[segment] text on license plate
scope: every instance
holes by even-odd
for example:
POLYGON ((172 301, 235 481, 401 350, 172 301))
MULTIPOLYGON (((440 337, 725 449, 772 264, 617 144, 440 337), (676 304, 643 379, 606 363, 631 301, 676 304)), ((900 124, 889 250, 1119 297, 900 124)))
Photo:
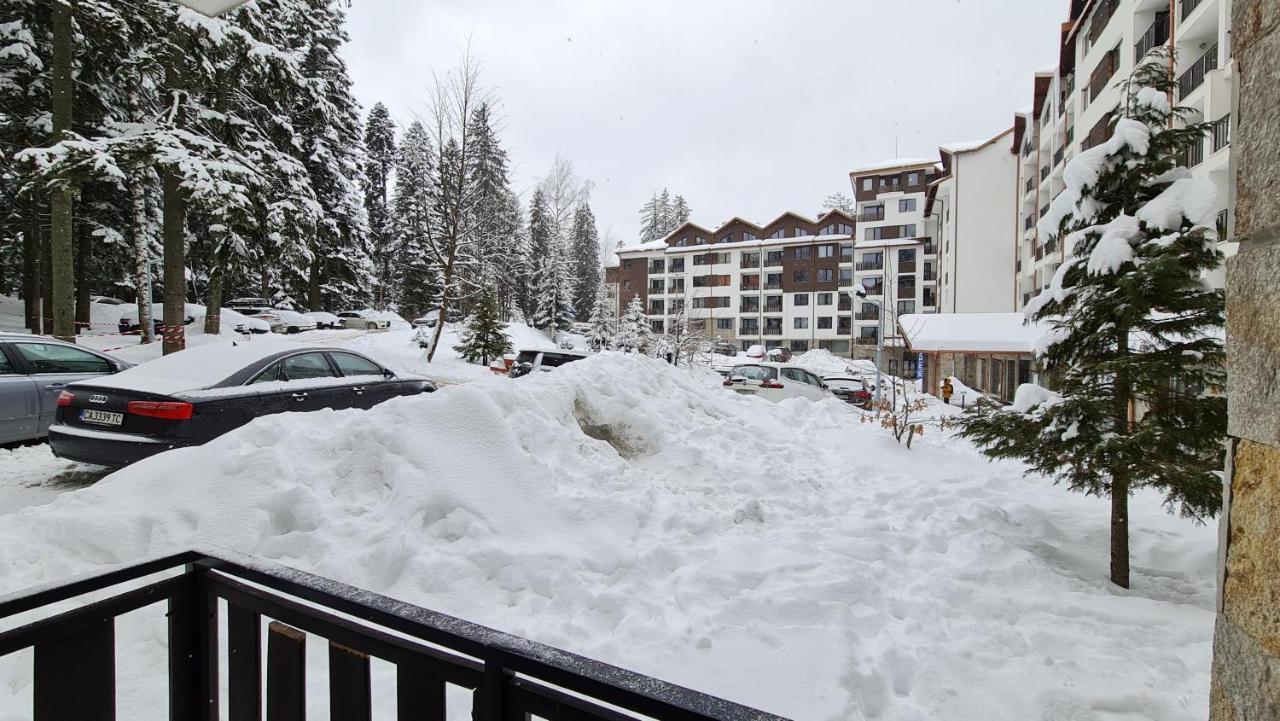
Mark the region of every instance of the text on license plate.
POLYGON ((80 411, 80 420, 84 422, 117 426, 122 425, 124 414, 116 412, 110 412, 86 409, 80 411))

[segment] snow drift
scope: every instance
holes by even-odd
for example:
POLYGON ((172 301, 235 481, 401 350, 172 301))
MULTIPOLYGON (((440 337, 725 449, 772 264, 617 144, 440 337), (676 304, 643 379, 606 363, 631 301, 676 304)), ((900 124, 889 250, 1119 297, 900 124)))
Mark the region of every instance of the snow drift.
MULTIPOLYGON (((798 719, 1202 718, 1206 715, 1212 616, 1213 531, 1164 517, 1146 496, 1134 504, 1135 589, 1129 593, 1106 584, 1106 504, 1023 478, 1017 466, 989 464, 964 443, 929 436, 909 452, 838 401, 769 403, 726 393, 713 373, 693 374, 649 359, 607 354, 517 381, 492 377, 425 396, 396 399, 371 410, 264 417, 204 447, 164 453, 82 489, 0 519, 0 592, 198 544, 255 554, 798 719)), ((121 718, 163 716, 163 626, 122 623, 122 667, 156 671, 121 675, 121 718)), ((0 718, 23 717, 31 683, 26 664, 0 662, 0 718)), ((312 690, 323 717, 324 695, 312 690)))

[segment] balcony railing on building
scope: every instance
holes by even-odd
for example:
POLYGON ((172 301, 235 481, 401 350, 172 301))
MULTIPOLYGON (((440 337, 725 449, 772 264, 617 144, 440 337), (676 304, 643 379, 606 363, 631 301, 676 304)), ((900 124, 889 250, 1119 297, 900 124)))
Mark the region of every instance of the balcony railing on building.
POLYGON ((927 256, 936 254, 936 247, 934 243, 931 239, 926 239, 923 245, 923 254, 927 256))
POLYGON ((760 261, 758 256, 753 258, 753 257, 744 256, 740 261, 740 269, 754 269, 760 266, 760 261))
POLYGON ((1196 138, 1193 142, 1187 149, 1183 155, 1181 165, 1190 168, 1198 166, 1204 159, 1204 138, 1196 138))
POLYGON ((855 339, 855 345, 872 346, 877 345, 877 338, 874 334, 870 336, 857 336, 855 339))
POLYGON ((914 297, 916 294, 916 285, 913 278, 909 283, 900 281, 897 285, 897 293, 898 297, 914 297))
POLYGON ((1054 154, 1054 167, 1061 165, 1064 159, 1065 151, 1065 146, 1057 149, 1054 154))
POLYGON ((1035 186, 1035 182, 1034 178, 1027 178, 1025 185, 1025 192, 1029 193, 1033 190, 1035 186))
POLYGON ((1217 215, 1215 224, 1219 240, 1226 240, 1228 237, 1229 225, 1229 211, 1223 208, 1217 215))
POLYGON ((883 286, 878 283, 877 284, 864 287, 867 296, 879 296, 883 295, 883 286))
POLYGON ((1049 176, 1051 169, 1049 166, 1043 166, 1040 171, 1040 180, 1043 181, 1049 176))
POLYGON ((1169 38, 1169 17, 1168 12, 1161 12, 1156 14, 1155 21, 1146 30, 1135 44, 1135 60, 1140 61, 1155 47, 1166 44, 1169 38))
POLYGON ((1024 230, 1031 230, 1035 226, 1036 218, 1034 215, 1028 215, 1024 220, 1024 230))
POLYGON ((1050 203, 1047 203, 1041 207, 1039 211, 1039 217, 1043 218, 1047 214, 1050 207, 1050 203))
POLYGON ((865 311, 855 313, 855 319, 859 321, 878 321, 880 317, 879 311, 865 311))
POLYGON ((1037 261, 1042 259, 1044 256, 1044 246, 1036 246, 1035 253, 1035 258, 1037 261))
POLYGON ((1044 245, 1044 250, 1046 255, 1057 251, 1057 236, 1049 238, 1044 245))
POLYGON ((1201 0, 1182 0, 1181 20, 1184 20, 1201 4, 1201 0))
POLYGON ((860 261, 855 264, 855 269, 858 271, 874 271, 883 270, 883 261, 860 261))
POLYGON ((883 221, 885 218, 885 212, 883 206, 875 210, 865 210, 857 215, 857 222, 872 222, 883 221))
POLYGON ((923 280, 926 282, 932 282, 937 280, 937 271, 930 269, 926 269, 923 274, 923 280))
POLYGON ((1218 68, 1218 46, 1216 42, 1208 51, 1194 62, 1189 69, 1178 78, 1179 97, 1184 98, 1193 92, 1203 84, 1207 73, 1218 68))
POLYGON ((740 284, 740 291, 759 291, 761 287, 759 283, 744 283, 740 284))
POLYGON ((1211 132, 1213 153, 1227 147, 1230 143, 1231 128, 1230 115, 1226 115, 1211 124, 1211 132))

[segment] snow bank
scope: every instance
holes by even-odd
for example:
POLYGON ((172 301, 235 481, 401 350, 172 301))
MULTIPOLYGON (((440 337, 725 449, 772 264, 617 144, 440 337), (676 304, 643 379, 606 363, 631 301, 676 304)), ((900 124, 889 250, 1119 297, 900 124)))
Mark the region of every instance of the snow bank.
MULTIPOLYGON (((1214 533, 1160 514, 1155 497, 1139 496, 1133 504, 1134 592, 1106 583, 1107 505, 1022 476, 1019 465, 989 463, 966 444, 929 433, 908 451, 837 401, 768 403, 727 393, 710 374, 694 375, 651 359, 609 353, 516 381, 495 377, 361 410, 266 417, 202 447, 161 454, 46 504, 0 517, 0 593, 200 543, 251 553, 799 719, 946 719, 993 721, 1118 715, 1186 721, 1206 716, 1212 626, 1214 533)), ((120 621, 121 718, 163 718, 163 617, 120 621)), ((29 664, 0 660, 0 717, 12 717, 30 690, 29 664)), ((326 692, 319 674, 311 689, 314 712, 324 718, 326 692)))

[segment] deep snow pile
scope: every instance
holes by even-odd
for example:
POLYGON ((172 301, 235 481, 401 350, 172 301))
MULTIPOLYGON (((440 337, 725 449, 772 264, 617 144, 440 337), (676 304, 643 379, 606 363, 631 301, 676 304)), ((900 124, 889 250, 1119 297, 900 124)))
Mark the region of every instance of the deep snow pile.
MULTIPOLYGON (((1134 592, 1106 583, 1107 505, 1022 476, 1013 464, 989 464, 964 444, 929 434, 909 452, 838 401, 769 403, 725 392, 714 373, 690 373, 646 358, 607 354, 515 381, 495 377, 361 410, 266 417, 201 448, 165 453, 49 503, 0 518, 0 592, 195 544, 222 546, 276 560, 798 719, 949 719, 1116 718, 1202 719, 1207 713, 1214 533, 1162 515, 1148 495, 1133 503, 1134 592)), ((163 716, 163 626, 122 625, 122 718, 163 716)), ((0 718, 24 717, 30 682, 27 666, 0 662, 0 718)), ((311 692, 323 716, 323 688, 311 692)))

